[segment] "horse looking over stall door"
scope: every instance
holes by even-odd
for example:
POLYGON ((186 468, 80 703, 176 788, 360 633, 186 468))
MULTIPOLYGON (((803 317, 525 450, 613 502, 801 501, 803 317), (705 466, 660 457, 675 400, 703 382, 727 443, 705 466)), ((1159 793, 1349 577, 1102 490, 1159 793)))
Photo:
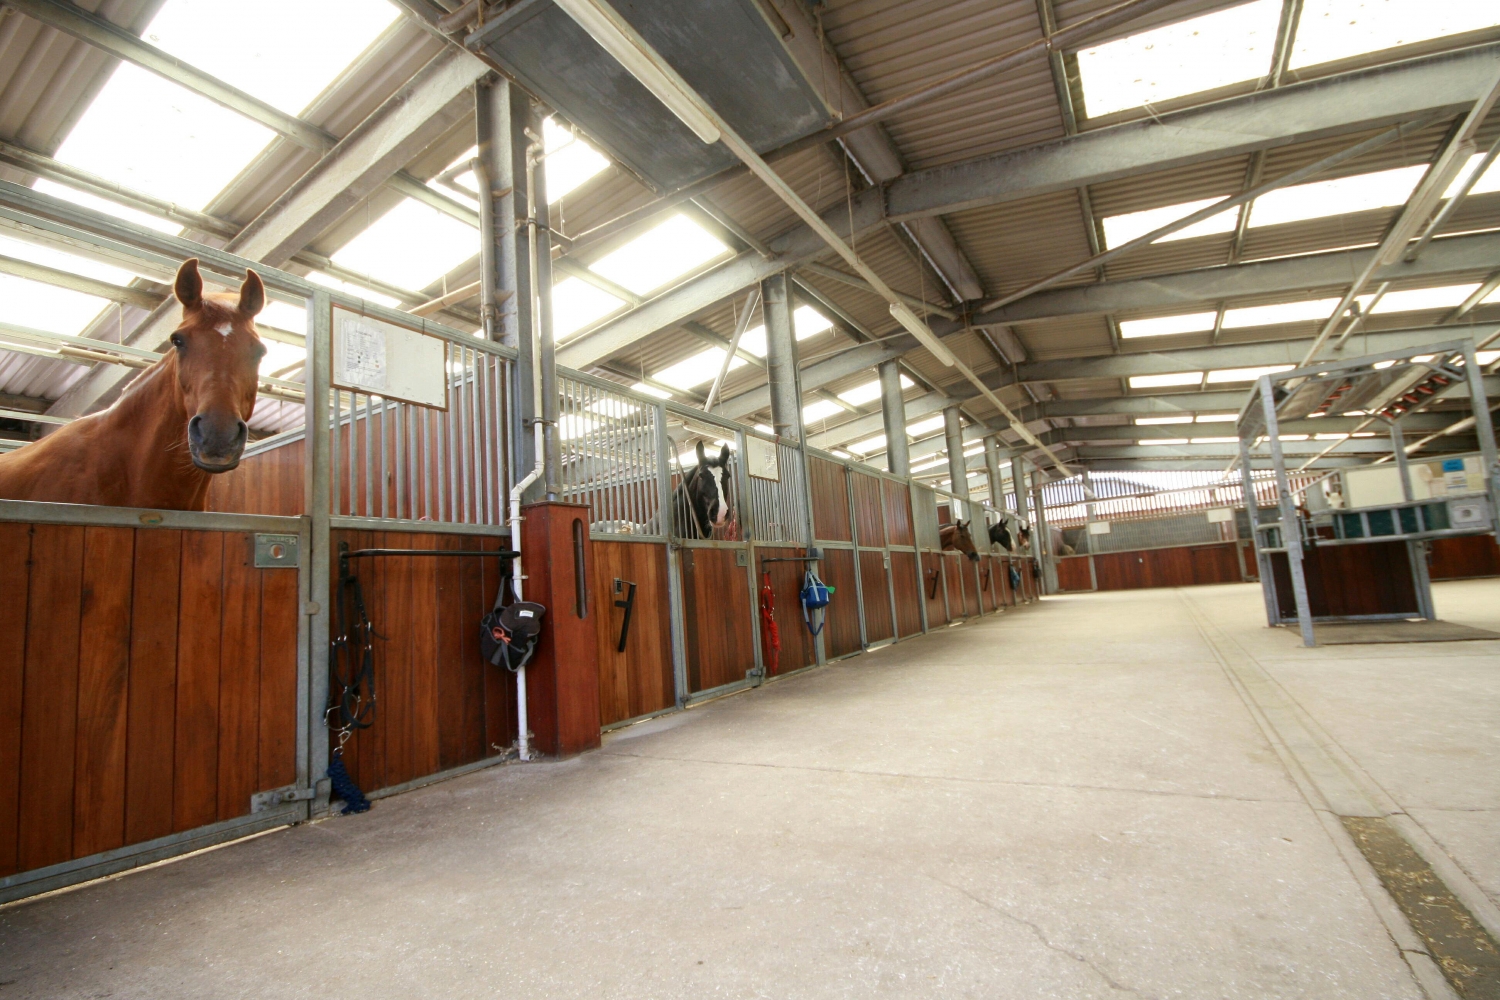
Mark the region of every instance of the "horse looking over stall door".
POLYGON ((732 523, 734 515, 731 484, 730 451, 726 443, 717 458, 709 459, 700 440, 696 447, 697 464, 684 478, 673 492, 672 505, 674 534, 679 538, 704 539, 712 538, 716 528, 724 528, 732 523))
POLYGON ((248 422, 256 401, 259 364, 266 351, 252 321, 266 302, 263 281, 249 269, 238 295, 204 295, 197 259, 187 259, 176 273, 175 294, 183 309, 182 321, 170 338, 171 348, 155 365, 143 372, 108 410, 76 419, 48 436, 0 458, 0 499, 205 511, 211 476, 236 469, 248 438, 248 422))
POLYGON ((939 530, 941 548, 945 551, 955 550, 965 553, 970 560, 978 562, 979 556, 969 530, 970 521, 959 521, 953 524, 942 525, 939 530))

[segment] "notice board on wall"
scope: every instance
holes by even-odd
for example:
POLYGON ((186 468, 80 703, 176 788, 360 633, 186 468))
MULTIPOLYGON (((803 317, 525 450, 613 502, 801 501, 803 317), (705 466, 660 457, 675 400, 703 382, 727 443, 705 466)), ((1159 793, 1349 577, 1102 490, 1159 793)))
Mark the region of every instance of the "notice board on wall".
POLYGON ((446 341, 412 329, 335 306, 333 313, 333 363, 332 382, 336 387, 439 409, 447 409, 446 341))

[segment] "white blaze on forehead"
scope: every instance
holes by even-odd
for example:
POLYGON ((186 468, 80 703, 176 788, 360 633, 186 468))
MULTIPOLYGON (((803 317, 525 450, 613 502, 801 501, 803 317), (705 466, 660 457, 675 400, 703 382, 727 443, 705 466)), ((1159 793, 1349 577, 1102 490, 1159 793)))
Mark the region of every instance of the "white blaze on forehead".
POLYGON ((711 520, 715 523, 720 523, 728 515, 727 505, 724 501, 725 494, 724 485, 724 468, 717 466, 707 466, 716 487, 715 507, 710 511, 711 520))
POLYGON ((232 323, 226 319, 214 328, 224 337, 229 337, 232 332, 232 323))

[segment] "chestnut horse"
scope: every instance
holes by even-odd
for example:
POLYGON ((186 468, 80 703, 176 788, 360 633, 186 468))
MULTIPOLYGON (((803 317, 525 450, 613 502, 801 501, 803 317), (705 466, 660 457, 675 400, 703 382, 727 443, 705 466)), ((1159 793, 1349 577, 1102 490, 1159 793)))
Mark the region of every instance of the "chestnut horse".
POLYGON ((941 548, 946 551, 953 550, 965 553, 970 560, 978 561, 979 556, 967 526, 972 522, 964 521, 959 521, 953 524, 941 525, 939 533, 941 548))
POLYGON ((263 282, 253 270, 248 271, 237 300, 231 295, 204 295, 196 258, 184 261, 176 276, 175 293, 183 309, 182 322, 170 338, 172 349, 136 379, 108 410, 77 419, 42 439, 0 458, 0 499, 205 511, 211 476, 235 469, 248 439, 248 421, 256 401, 259 362, 266 352, 252 320, 266 302, 263 282))

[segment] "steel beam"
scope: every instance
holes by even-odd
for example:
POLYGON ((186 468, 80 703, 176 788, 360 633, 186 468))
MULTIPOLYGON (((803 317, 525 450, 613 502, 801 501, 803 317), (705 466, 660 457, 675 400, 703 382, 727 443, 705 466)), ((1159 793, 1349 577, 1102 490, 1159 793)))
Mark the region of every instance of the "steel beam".
MULTIPOLYGON (((1077 458, 1084 460, 1096 457, 1109 458, 1143 458, 1163 460, 1176 457, 1187 458, 1216 458, 1221 460, 1220 469, 1232 458, 1237 457, 1238 449, 1236 444, 1208 445, 1154 445, 1146 446, 1123 444, 1119 446, 1085 446, 1077 448, 1077 458)), ((1389 455, 1391 451, 1389 439, 1379 437, 1371 439, 1354 439, 1340 445, 1340 453, 1346 455, 1362 454, 1372 456, 1389 455)), ((1325 447, 1327 442, 1309 440, 1303 441, 1280 442, 1283 453, 1289 457, 1314 455, 1325 447)))
MULTIPOLYGON (((1135 424, 1058 428, 1041 435, 1046 441, 1058 443, 1088 441, 1135 440, 1233 437, 1235 425, 1230 422, 1201 424, 1161 425, 1139 425, 1135 424)), ((1283 434, 1340 434, 1349 433, 1365 426, 1362 418, 1327 417, 1318 419, 1285 422, 1280 426, 1283 434)), ((1422 431, 1439 430, 1450 425, 1453 419, 1452 414, 1426 412, 1405 417, 1402 424, 1409 430, 1422 431)), ((1373 425, 1367 429, 1374 431, 1379 425, 1373 425)))

